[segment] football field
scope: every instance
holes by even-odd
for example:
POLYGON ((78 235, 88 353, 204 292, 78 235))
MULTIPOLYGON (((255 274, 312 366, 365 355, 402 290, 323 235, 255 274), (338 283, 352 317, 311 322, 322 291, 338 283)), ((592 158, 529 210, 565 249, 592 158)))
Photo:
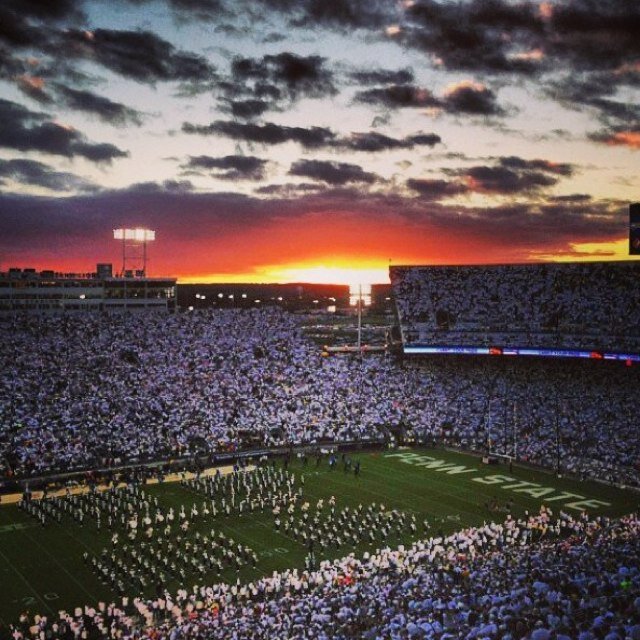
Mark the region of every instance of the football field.
MULTIPOLYGON (((14 505, 0 505, 0 624, 6 637, 7 626, 25 610, 47 614, 115 600, 121 596, 154 595, 159 583, 173 592, 182 587, 190 590, 196 584, 249 581, 285 568, 304 568, 312 537, 315 561, 392 546, 492 520, 503 521, 508 510, 515 515, 538 511, 542 503, 557 512, 621 515, 637 508, 640 495, 630 490, 615 489, 598 483, 575 481, 524 468, 482 464, 480 458, 437 449, 403 449, 383 452, 349 454, 350 466, 347 470, 339 454, 334 469, 330 469, 326 455, 319 462, 311 455, 305 464, 295 457, 285 470, 281 459, 263 469, 241 472, 273 478, 274 496, 280 491, 277 481, 287 482, 300 497, 289 514, 286 503, 275 516, 270 504, 252 511, 208 513, 211 495, 200 485, 169 482, 144 487, 143 500, 166 512, 173 508, 177 528, 182 508, 191 525, 176 537, 157 540, 164 523, 130 541, 116 518, 111 529, 103 519, 99 531, 95 520, 88 516, 81 523, 65 510, 60 523, 50 517, 43 526, 37 518, 14 505), (158 571, 142 586, 133 577, 147 574, 149 565, 158 571), (118 532, 118 542, 112 543, 114 532, 118 532), (361 467, 358 475, 354 470, 357 462, 361 467)), ((255 492, 271 490, 257 483, 255 492)), ((128 518, 134 515, 128 506, 128 518)))

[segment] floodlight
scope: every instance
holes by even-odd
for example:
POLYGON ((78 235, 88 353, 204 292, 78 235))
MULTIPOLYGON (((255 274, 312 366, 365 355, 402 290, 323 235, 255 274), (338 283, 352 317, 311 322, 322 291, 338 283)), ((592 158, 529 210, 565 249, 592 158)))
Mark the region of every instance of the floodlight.
POLYGON ((146 242, 155 240, 155 231, 153 230, 141 228, 120 228, 120 229, 113 229, 114 239, 119 240, 137 242, 146 242))
POLYGON ((122 273, 126 278, 128 272, 133 273, 134 269, 131 267, 135 266, 136 276, 146 276, 147 248, 147 242, 155 241, 155 231, 143 228, 119 228, 113 230, 113 238, 122 242, 123 263, 122 268, 122 273), (137 268, 141 263, 142 269, 137 268))

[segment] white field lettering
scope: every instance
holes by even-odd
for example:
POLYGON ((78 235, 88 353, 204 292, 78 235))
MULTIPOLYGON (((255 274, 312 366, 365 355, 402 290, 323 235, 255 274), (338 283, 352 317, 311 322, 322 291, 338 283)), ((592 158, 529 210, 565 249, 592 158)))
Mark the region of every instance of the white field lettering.
MULTIPOLYGON (((468 479, 472 481, 506 490, 524 494, 540 500, 545 503, 560 503, 564 507, 578 511, 583 511, 589 509, 598 509, 611 506, 609 502, 596 499, 591 499, 579 494, 565 491, 560 491, 552 487, 547 487, 537 483, 519 480, 509 476, 497 474, 472 477, 468 479)), ((452 463, 428 455, 412 452, 398 452, 396 453, 385 454, 385 457, 396 458, 403 463, 452 475, 469 474, 479 474, 480 470, 475 467, 452 463)))

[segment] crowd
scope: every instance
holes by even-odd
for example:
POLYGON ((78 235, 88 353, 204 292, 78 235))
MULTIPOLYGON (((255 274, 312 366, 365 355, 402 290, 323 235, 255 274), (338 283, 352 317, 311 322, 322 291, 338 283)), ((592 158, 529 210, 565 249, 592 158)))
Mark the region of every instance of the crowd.
MULTIPOLYGON (((505 455, 552 469, 616 483, 640 485, 640 452, 636 404, 633 390, 640 383, 638 368, 610 367, 599 362, 489 358, 481 358, 456 364, 447 359, 429 363, 429 377, 417 377, 410 387, 417 400, 406 402, 403 420, 417 441, 427 441, 436 438, 452 446, 505 455), (437 413, 431 420, 420 419, 425 411, 437 413), (420 387, 428 391, 420 393, 420 387)), ((425 364, 414 362, 407 366, 425 374, 425 364)))
POLYGON ((298 319, 277 309, 253 309, 162 315, 80 315, 18 319, 0 325, 0 475, 19 477, 172 458, 200 453, 211 455, 232 449, 324 443, 405 436, 427 442, 435 441, 466 448, 508 454, 545 466, 629 484, 639 484, 640 440, 637 436, 637 408, 638 368, 600 362, 544 362, 506 358, 401 360, 387 354, 363 357, 323 357, 319 348, 303 336, 298 319))
POLYGON ((637 295, 637 284, 640 279, 640 262, 603 263, 543 264, 438 267, 396 267, 391 269, 391 279, 403 330, 407 341, 428 344, 564 348, 577 348, 640 352, 640 301, 637 295))
POLYGON ((438 536, 419 541, 409 547, 383 548, 359 558, 352 554, 336 561, 322 561, 315 570, 289 570, 244 584, 214 584, 164 593, 151 600, 123 597, 120 601, 59 612, 57 616, 31 616, 27 613, 11 628, 13 640, 49 640, 150 638, 154 640, 203 639, 350 638, 403 640, 412 638, 534 640, 637 640, 640 636, 640 521, 634 514, 615 521, 604 518, 590 519, 585 513, 576 519, 561 512, 557 518, 542 506, 539 515, 465 529, 446 537, 438 536))

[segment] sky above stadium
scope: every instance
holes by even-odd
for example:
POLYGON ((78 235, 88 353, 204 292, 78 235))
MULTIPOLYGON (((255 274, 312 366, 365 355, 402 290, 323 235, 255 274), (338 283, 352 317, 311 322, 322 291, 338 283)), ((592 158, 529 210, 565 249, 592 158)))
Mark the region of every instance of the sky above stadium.
POLYGON ((156 230, 157 240, 150 249, 149 273, 189 280, 284 281, 384 281, 389 264, 516 262, 546 259, 619 258, 627 255, 627 203, 640 199, 640 3, 623 0, 510 1, 506 0, 103 0, 11 0, 0 5, 0 265, 87 271, 99 261, 112 261, 118 270, 120 249, 112 237, 113 228, 143 226, 156 230))

